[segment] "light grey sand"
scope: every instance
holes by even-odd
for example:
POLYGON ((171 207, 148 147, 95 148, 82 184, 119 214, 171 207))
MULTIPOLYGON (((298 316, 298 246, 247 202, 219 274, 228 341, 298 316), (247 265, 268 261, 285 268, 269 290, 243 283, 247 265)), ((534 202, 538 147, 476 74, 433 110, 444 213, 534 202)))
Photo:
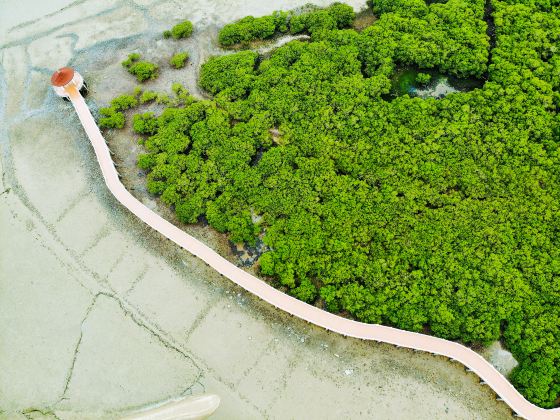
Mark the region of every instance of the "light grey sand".
MULTIPOLYGON (((52 12, 49 17, 6 31, 0 39, 0 303, 0 418, 113 418, 129 409, 149 405, 170 398, 204 391, 219 394, 223 403, 214 418, 240 419, 259 418, 497 419, 510 417, 510 411, 460 366, 436 357, 379 344, 366 343, 330 334, 280 313, 240 291, 196 259, 161 239, 120 207, 104 188, 92 151, 70 105, 55 97, 47 85, 52 69, 67 64, 75 65, 91 84, 90 106, 102 105, 113 96, 135 85, 118 63, 132 47, 140 49, 149 56, 158 57, 156 34, 183 17, 191 18, 210 45, 216 25, 250 13, 259 14, 304 3, 296 1, 230 1, 194 2, 109 0, 105 1, 78 1, 57 13, 63 2, 39 6, 10 0, 1 4, 2 22, 14 26, 23 22, 21 10, 31 10, 31 20, 52 12), (112 71, 119 72, 116 78, 109 77, 112 71)), ((229 250, 222 238, 202 228, 190 228, 225 254, 229 250)), ((128 160, 125 138, 112 137, 118 160, 128 160)), ((199 60, 212 48, 198 47, 192 40, 169 48, 197 49, 199 60)), ((130 165, 126 166, 129 186, 136 186, 130 165)), ((184 79, 192 82, 195 68, 186 68, 184 79)), ((153 87, 166 84, 171 76, 163 76, 153 87)))

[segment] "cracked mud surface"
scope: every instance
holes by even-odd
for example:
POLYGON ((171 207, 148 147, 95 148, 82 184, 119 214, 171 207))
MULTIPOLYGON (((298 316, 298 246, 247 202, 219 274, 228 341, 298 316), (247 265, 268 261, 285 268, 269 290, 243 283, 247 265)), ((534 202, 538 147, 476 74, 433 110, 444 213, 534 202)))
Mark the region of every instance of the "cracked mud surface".
MULTIPOLYGON (((9 0, 0 13, 0 272, 0 419, 41 418, 82 419, 114 418, 123 413, 183 395, 211 392, 218 394, 223 402, 213 418, 246 419, 258 418, 505 419, 512 415, 506 406, 495 401, 493 393, 459 365, 437 357, 380 344, 363 342, 331 334, 278 312, 228 282, 191 255, 170 244, 126 212, 106 190, 90 145, 71 107, 53 94, 48 84, 52 70, 63 65, 75 65, 91 86, 88 102, 93 109, 103 105, 114 96, 136 85, 120 67, 120 60, 134 49, 165 62, 167 51, 179 47, 157 38, 162 30, 184 17, 192 20, 201 36, 182 45, 198 63, 212 50, 216 26, 250 13, 257 15, 301 5, 306 0, 260 1, 85 0, 37 2, 9 0)), ((192 232, 226 254, 229 248, 220 238, 198 227, 190 227, 192 232)), ((133 153, 134 143, 114 138, 116 153, 122 160, 133 153)), ((182 72, 183 82, 193 91, 196 87, 196 65, 182 72)), ((165 88, 170 79, 163 76, 149 88, 165 88)))

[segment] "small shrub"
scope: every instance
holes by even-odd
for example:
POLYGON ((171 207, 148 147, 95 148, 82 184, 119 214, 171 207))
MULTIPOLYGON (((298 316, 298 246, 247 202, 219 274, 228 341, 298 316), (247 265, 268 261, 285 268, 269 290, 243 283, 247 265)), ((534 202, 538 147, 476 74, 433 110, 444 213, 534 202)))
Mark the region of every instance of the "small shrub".
POLYGON ((103 117, 99 121, 99 128, 123 128, 125 124, 125 117, 123 113, 118 111, 112 107, 106 108, 100 108, 100 113, 103 117))
MULTIPOLYGON (((184 21, 176 25, 172 28, 170 32, 172 37, 175 39, 180 39, 189 37, 192 34, 193 30, 193 26, 191 22, 187 20, 184 21)), ((165 37, 165 32, 164 35, 165 37)))
POLYGON ((178 69, 183 68, 185 65, 190 55, 186 52, 181 52, 172 56, 170 60, 170 64, 173 68, 178 69))
POLYGON ((111 101, 111 107, 117 111, 122 111, 128 109, 129 109, 138 105, 138 101, 137 100, 134 96, 124 94, 126 95, 121 95, 115 98, 111 101))
POLYGON ((154 79, 157 77, 158 67, 157 65, 146 61, 140 61, 141 55, 137 53, 131 53, 126 60, 122 62, 123 67, 127 68, 128 72, 136 76, 137 80, 140 82, 150 79, 154 79))
POLYGON ((138 61, 128 68, 129 73, 133 74, 139 82, 143 82, 150 79, 155 79, 158 74, 158 66, 153 63, 145 61, 138 61))
POLYGON ((423 73, 421 72, 417 74, 415 80, 418 84, 423 85, 424 85, 428 84, 431 80, 431 75, 427 73, 423 73))
POLYGON ((171 38, 172 36, 172 34, 170 30, 165 30, 163 33, 163 37, 166 39, 171 38))
POLYGON ((184 93, 188 93, 187 89, 180 83, 176 82, 172 84, 171 89, 177 96, 179 96, 184 93))
POLYGON ((140 97, 139 102, 141 103, 139 104, 144 104, 148 102, 155 101, 158 95, 158 93, 154 91, 144 91, 140 97))
POLYGON ((146 113, 134 115, 133 120, 133 128, 136 133, 143 134, 147 134, 151 135, 157 132, 158 126, 157 118, 155 117, 153 112, 146 112, 146 113))
POLYGON ((102 107, 104 108, 100 108, 99 111, 100 115, 105 116, 110 116, 114 114, 115 113, 115 109, 111 107, 102 107))
POLYGON ((131 65, 136 62, 141 58, 141 55, 137 53, 132 53, 128 55, 128 58, 121 63, 125 68, 130 68, 131 65))

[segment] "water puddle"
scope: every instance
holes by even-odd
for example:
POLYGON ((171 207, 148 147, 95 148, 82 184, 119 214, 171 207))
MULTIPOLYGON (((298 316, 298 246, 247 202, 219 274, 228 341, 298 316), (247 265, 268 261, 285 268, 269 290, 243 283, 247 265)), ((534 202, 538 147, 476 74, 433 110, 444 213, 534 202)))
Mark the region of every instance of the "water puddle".
POLYGON ((430 97, 440 99, 451 93, 462 92, 467 92, 482 87, 484 81, 472 78, 462 79, 452 76, 443 74, 435 70, 429 70, 413 68, 399 68, 395 73, 392 79, 392 87, 390 96, 395 97, 407 94, 412 97, 428 98, 430 97))

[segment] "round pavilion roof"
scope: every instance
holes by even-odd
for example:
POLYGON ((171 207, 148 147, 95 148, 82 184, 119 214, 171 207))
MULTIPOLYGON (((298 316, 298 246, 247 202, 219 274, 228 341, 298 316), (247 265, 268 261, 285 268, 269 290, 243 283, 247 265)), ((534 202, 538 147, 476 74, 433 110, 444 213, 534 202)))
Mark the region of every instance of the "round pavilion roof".
POLYGON ((61 87, 67 84, 73 79, 74 75, 74 70, 69 67, 63 67, 54 72, 51 78, 51 82, 53 86, 61 87))

